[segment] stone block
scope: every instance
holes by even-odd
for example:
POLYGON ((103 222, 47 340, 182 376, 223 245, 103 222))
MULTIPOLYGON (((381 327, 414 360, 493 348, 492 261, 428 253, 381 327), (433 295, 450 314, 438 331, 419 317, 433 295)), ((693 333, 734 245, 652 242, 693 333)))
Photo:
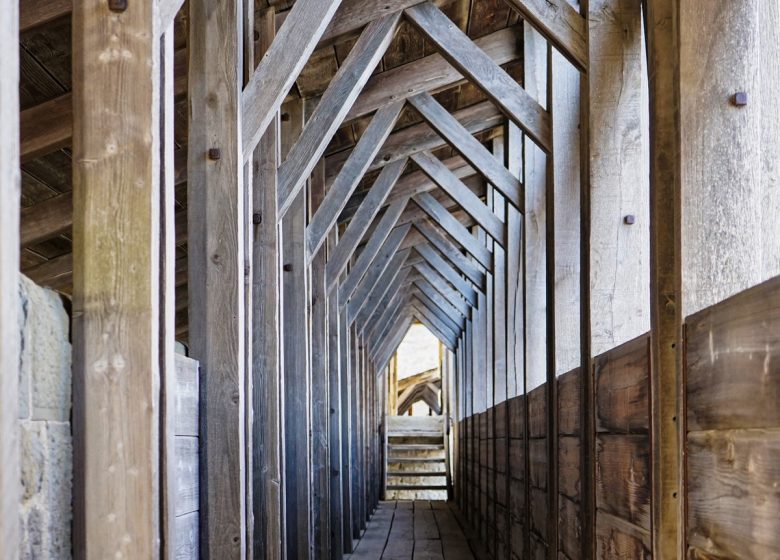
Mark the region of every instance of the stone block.
POLYGON ((69 424, 47 423, 46 444, 47 449, 46 474, 44 485, 45 505, 47 516, 47 540, 46 544, 47 558, 57 559, 70 557, 71 542, 72 494, 72 441, 69 424))
POLYGON ((20 426, 21 430, 21 463, 23 492, 22 496, 23 504, 27 503, 35 498, 41 491, 44 477, 46 460, 45 437, 45 428, 44 423, 36 422, 21 422, 20 426))
POLYGON ((31 366, 29 357, 30 349, 26 347, 25 330, 29 305, 29 300, 27 292, 27 287, 31 282, 22 276, 22 280, 19 285, 19 313, 20 323, 19 328, 21 360, 19 371, 19 401, 18 405, 19 411, 18 419, 27 419, 30 415, 30 400, 31 366))
POLYGON ((22 277, 22 284, 27 298, 25 321, 23 329, 22 379, 30 379, 32 414, 32 419, 64 421, 69 420, 71 405, 71 363, 72 353, 69 338, 69 319, 59 295, 53 291, 39 287, 28 279, 22 277))

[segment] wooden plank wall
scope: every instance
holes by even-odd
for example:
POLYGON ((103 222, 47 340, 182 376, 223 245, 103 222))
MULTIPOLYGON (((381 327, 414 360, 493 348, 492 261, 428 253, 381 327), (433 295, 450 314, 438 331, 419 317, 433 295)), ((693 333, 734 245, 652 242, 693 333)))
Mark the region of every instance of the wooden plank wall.
POLYGON ((688 557, 693 559, 716 558, 768 559, 780 557, 780 493, 777 488, 780 472, 780 276, 688 317, 686 322, 685 341, 687 424, 686 450, 687 538, 688 557))
POLYGON ((176 477, 177 481, 175 503, 176 507, 174 527, 175 535, 175 544, 173 556, 178 560, 195 559, 199 558, 199 430, 199 362, 178 354, 175 358, 176 368, 174 439, 176 462, 176 477))
MULTIPOLYGON (((557 378, 558 393, 557 500, 550 496, 550 460, 548 444, 547 384, 539 386, 526 395, 519 395, 484 412, 465 417, 458 425, 460 475, 456 480, 456 500, 491 559, 552 558, 571 560, 582 558, 583 543, 582 476, 581 462, 584 431, 582 425, 582 370, 577 368, 557 378), (557 519, 557 542, 551 542, 550 522, 557 519), (550 503, 557 504, 557 515, 549 516, 550 503)), ((597 558, 650 558, 650 524, 649 349, 650 340, 647 334, 594 358, 593 373, 596 388, 594 407, 596 422, 595 432, 596 484, 595 533, 597 558)))

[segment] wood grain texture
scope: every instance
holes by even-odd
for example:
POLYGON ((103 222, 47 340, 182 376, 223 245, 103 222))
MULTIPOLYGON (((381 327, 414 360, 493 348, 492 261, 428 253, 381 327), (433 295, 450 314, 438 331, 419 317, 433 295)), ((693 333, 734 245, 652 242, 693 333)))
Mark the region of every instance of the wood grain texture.
MULTIPOLYGON (((155 37, 155 11, 153 3, 135 4, 119 16, 110 12, 105 2, 79 2, 73 14, 73 103, 77 110, 73 128, 74 269, 74 455, 74 552, 76 556, 156 558, 160 553, 160 470, 159 455, 160 311, 159 307, 161 170, 160 165, 160 45, 155 37), (129 95, 116 96, 116 88, 122 88, 129 95), (105 45, 110 43, 115 47, 106 54, 105 45)), ((9 158, 17 153, 13 145, 4 143, 2 169, 13 201, 15 169, 9 158)), ((16 266, 4 260, 4 269, 16 266)), ((16 230, 10 236, 17 242, 16 230)))
POLYGON ((689 431, 749 428, 780 428, 780 373, 778 369, 780 346, 777 335, 780 324, 780 280, 775 278, 695 314, 686 320, 685 341, 687 427, 689 431))
MULTIPOLYGON (((407 157, 424 150, 433 151, 448 144, 431 126, 424 122, 398 130, 388 137, 368 167, 368 171, 374 171, 393 161, 407 157)), ((501 126, 505 119, 502 113, 488 100, 451 113, 452 117, 470 134, 478 134, 501 126)), ((328 182, 332 182, 347 159, 351 156, 352 150, 346 150, 326 157, 326 175, 328 182)))
POLYGON ((649 345, 649 334, 630 341, 594 359, 596 428, 598 432, 630 434, 648 434, 650 420, 649 383, 650 368, 649 345))
POLYGON ((196 560, 200 557, 198 544, 200 539, 199 534, 199 518, 197 513, 191 513, 176 518, 176 531, 177 539, 175 547, 174 558, 177 560, 196 560))
POLYGON ((650 546, 650 534, 619 518, 605 513, 597 512, 596 533, 596 557, 600 560, 620 560, 626 558, 641 560, 649 560, 653 558, 650 546))
POLYGON ((464 226, 453 217, 451 213, 447 210, 428 193, 421 193, 412 198, 416 204, 422 209, 459 244, 485 269, 490 270, 492 266, 492 255, 464 226))
MULTIPOLYGON (((371 113, 380 107, 397 100, 406 99, 422 91, 435 93, 463 81, 463 75, 439 54, 431 54, 417 61, 381 73, 369 80, 344 121, 348 122, 371 113)), ((486 54, 495 64, 502 65, 520 58, 521 51, 515 37, 520 27, 514 26, 477 39, 474 44, 486 54)))
MULTIPOLYGON (((395 281, 396 277, 400 274, 409 254, 409 250, 402 250, 396 252, 389 262, 379 278, 375 280, 362 307, 355 318, 359 331, 364 332, 370 317, 374 315, 378 309, 379 304, 395 281)), ((349 311, 352 302, 348 305, 348 321, 349 319, 349 311)), ((359 297, 360 288, 354 297, 359 297)), ((367 275, 366 280, 367 283, 371 281, 367 275)))
POLYGON ((201 407, 201 554, 211 557, 236 558, 244 555, 246 550, 245 455, 245 313, 244 194, 242 148, 240 142, 242 68, 240 64, 241 27, 239 22, 240 6, 238 0, 222 3, 216 8, 206 0, 190 1, 188 167, 188 192, 189 338, 192 357, 201 365, 200 399, 201 407), (207 159, 208 150, 216 147, 222 152, 219 161, 207 159))
POLYGON ((175 389, 176 399, 176 414, 175 435, 198 437, 199 415, 199 367, 197 362, 179 354, 175 354, 176 370, 176 385, 175 389))
POLYGON ((650 526, 650 443, 648 437, 641 435, 624 435, 598 434, 596 440, 596 506, 599 511, 608 513, 649 532, 650 526))
POLYGON ((495 102, 510 119, 521 128, 543 149, 549 152, 552 148, 552 137, 550 115, 508 74, 449 20, 443 13, 430 2, 426 2, 405 10, 407 16, 429 40, 435 44, 443 56, 495 102))
POLYGON ((511 6, 559 51, 579 70, 587 72, 588 68, 587 27, 587 22, 567 0, 503 0, 511 6))
MULTIPOLYGON (((340 237, 339 242, 332 254, 328 258, 326 273, 327 283, 330 289, 345 269, 356 248, 379 212, 383 203, 393 188, 406 165, 406 160, 401 160, 384 168, 373 185, 369 194, 364 200, 346 230, 340 237)), ((383 242, 382 235, 386 238, 389 233, 389 228, 394 226, 398 218, 406 207, 408 199, 401 199, 389 207, 384 213, 359 259, 355 266, 360 269, 364 259, 363 254, 369 254, 375 248, 377 243, 383 242)), ((343 304, 347 299, 339 299, 343 304)))
POLYGON ((780 429, 751 429, 747 430, 724 430, 689 433, 687 441, 687 501, 688 523, 687 540, 688 546, 700 549, 699 557, 760 559, 777 558, 780 554, 780 533, 777 529, 780 500, 776 487, 780 471, 780 429))
POLYGON ((254 150, 316 46, 340 4, 342 0, 304 0, 296 3, 244 89, 241 101, 243 108, 242 133, 245 159, 249 156, 254 150))
POLYGON ((408 99, 410 103, 417 110, 436 132, 458 151, 466 160, 522 212, 523 211, 524 197, 520 181, 507 170, 502 161, 495 158, 459 121, 456 116, 451 114, 428 93, 424 92, 408 99))
POLYGON ((336 222, 339 215, 375 157, 396 123, 404 104, 400 102, 378 110, 340 170, 335 179, 329 187, 323 203, 316 211, 307 226, 306 234, 307 250, 310 259, 319 249, 323 243, 330 229, 336 222))
POLYGON ((19 284, 19 261, 20 233, 19 224, 21 184, 19 130, 19 0, 6 0, 0 7, 5 15, 0 22, 0 32, 4 54, 0 59, 0 118, 0 126, 4 132, 0 145, 0 207, 0 370, 6 373, 0 377, 0 455, 3 459, 3 467, 0 471, 0 539, 8 551, 20 551, 19 505, 21 497, 20 473, 21 469, 18 420, 19 416, 19 366, 21 358, 19 284))
POLYGON ((401 14, 400 12, 382 17, 368 25, 344 62, 341 66, 307 122, 304 129, 278 171, 278 210, 280 219, 284 215, 316 163, 324 153, 326 148, 340 126, 349 109, 381 59, 396 31, 401 14))
POLYGON ((505 235, 503 221, 498 217, 468 188, 435 157, 428 152, 420 152, 411 158, 421 169, 480 225, 496 242, 503 246, 505 242, 505 235))
MULTIPOLYGON (((423 220, 415 222, 415 228, 423 234, 430 243, 430 247, 424 245, 418 246, 418 252, 431 264, 436 267, 442 263, 446 263, 442 256, 446 257, 450 264, 469 280, 477 291, 484 293, 485 285, 485 275, 477 266, 460 252, 457 248, 431 220, 423 220)), ((447 270, 439 267, 440 271, 447 270)))

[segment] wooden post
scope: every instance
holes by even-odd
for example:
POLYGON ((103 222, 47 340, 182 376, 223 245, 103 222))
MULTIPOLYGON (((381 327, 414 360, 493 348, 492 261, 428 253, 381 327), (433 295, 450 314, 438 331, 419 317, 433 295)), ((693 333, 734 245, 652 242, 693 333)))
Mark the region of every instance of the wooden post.
POLYGON ((0 24, 0 35, 5 43, 0 61, 0 127, 4 131, 0 146, 0 222, 0 369, 3 373, 0 377, 0 455, 3 459, 0 469, 0 538, 5 548, 15 554, 19 549, 19 506, 21 494, 21 476, 18 417, 18 373, 20 361, 19 300, 20 194, 19 97, 19 0, 6 0, 0 7, 4 15, 0 24))
MULTIPOLYGON (((106 2, 91 0, 74 3, 73 19, 74 121, 73 125, 74 277, 73 281, 74 377, 74 554, 76 558, 158 558, 161 543, 159 434, 160 420, 160 199, 160 49, 155 3, 133 3, 122 13, 111 12, 106 2)), ((15 151, 12 146, 3 149, 3 173, 8 168, 15 151)), ((3 82, 16 87, 16 81, 4 75, 3 82)), ((2 185, 13 184, 12 173, 2 185)), ((4 35, 13 43, 17 35, 4 35)), ((3 259, 3 265, 17 266, 3 259)))
MULTIPOLYGON (((313 478, 312 515, 312 524, 314 557, 324 559, 330 556, 330 484, 331 472, 329 448, 329 424, 331 413, 328 368, 328 312, 325 279, 326 253, 319 250, 311 261, 310 303, 311 354, 312 420, 312 474, 313 478)), ((320 160, 315 167, 310 182, 309 203, 309 215, 313 216, 320 207, 325 196, 325 174, 324 161, 320 160)))
POLYGON ((354 429, 353 424, 352 411, 354 407, 351 369, 352 363, 351 329, 346 326, 346 309, 341 307, 338 298, 338 289, 334 289, 331 293, 339 309, 339 353, 341 386, 342 428, 342 486, 343 530, 343 547, 346 554, 353 552, 353 539, 352 520, 353 516, 352 503, 352 435, 354 429))
MULTIPOLYGON (((271 560, 284 557, 285 518, 283 512, 282 466, 283 462, 282 425, 283 401, 281 396, 280 341, 280 301, 279 238, 276 208, 277 192, 276 173, 279 157, 279 119, 277 115, 265 132, 252 158, 252 221, 253 225, 252 310, 253 442, 252 479, 253 493, 254 541, 253 546, 255 556, 271 560)), ((259 17, 260 51, 257 58, 270 47, 275 32, 275 14, 272 8, 259 17)))
MULTIPOLYGON (((330 439, 329 443, 330 461, 330 531, 331 547, 330 558, 340 560, 344 554, 344 505, 343 486, 344 470, 349 466, 344 462, 343 451, 343 423, 347 422, 343 414, 342 398, 343 392, 342 388, 343 378, 341 372, 341 331, 337 290, 333 290, 327 295, 328 303, 328 367, 330 402, 330 439)), ((326 246, 327 255, 331 254, 338 242, 337 228, 333 227, 327 237, 326 246)))
MULTIPOLYGON (((281 302, 284 414, 286 533, 286 554, 289 559, 310 558, 311 526, 311 456, 310 452, 311 400, 311 384, 308 353, 307 289, 304 244, 306 213, 306 188, 298 193, 281 223, 282 249, 282 291, 281 302)), ((295 142, 305 120, 303 101, 294 101, 285 108, 290 118, 282 123, 283 157, 289 144, 295 142)))
POLYGON ((240 124, 241 98, 244 70, 240 65, 243 47, 241 1, 230 0, 215 6, 207 0, 193 0, 190 4, 189 77, 188 208, 189 315, 191 354, 201 365, 201 406, 201 555, 210 558, 242 558, 246 549, 245 510, 245 309, 244 204, 243 165, 240 124))

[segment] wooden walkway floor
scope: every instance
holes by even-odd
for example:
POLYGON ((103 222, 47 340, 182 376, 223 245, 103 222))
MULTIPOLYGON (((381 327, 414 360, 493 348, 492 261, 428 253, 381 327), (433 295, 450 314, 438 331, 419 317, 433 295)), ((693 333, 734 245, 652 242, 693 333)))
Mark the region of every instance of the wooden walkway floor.
POLYGON ((353 554, 346 557, 354 560, 474 560, 475 557, 450 505, 445 502, 431 501, 386 501, 381 503, 368 525, 353 554))

